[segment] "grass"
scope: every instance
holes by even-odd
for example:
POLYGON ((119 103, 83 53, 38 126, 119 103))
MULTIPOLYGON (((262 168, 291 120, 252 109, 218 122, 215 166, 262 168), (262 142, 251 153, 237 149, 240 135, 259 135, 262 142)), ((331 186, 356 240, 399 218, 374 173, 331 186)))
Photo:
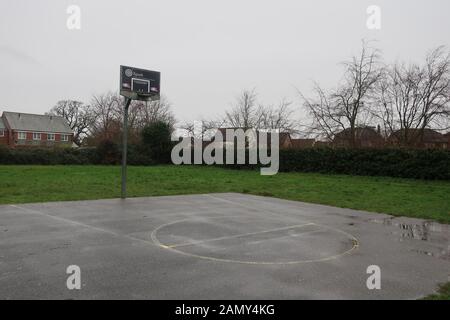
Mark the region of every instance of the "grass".
MULTIPOLYGON (((130 166, 128 170, 128 193, 129 197, 223 192, 234 192, 247 193, 369 211, 386 213, 398 216, 405 216, 430 219, 450 224, 450 181, 423 181, 382 177, 371 177, 301 173, 282 173, 272 176, 261 176, 258 171, 235 170, 202 166, 169 166, 135 167, 130 166)), ((0 204, 71 200, 81 200, 107 198, 115 198, 120 196, 120 166, 0 166, 0 204)))
POLYGON ((437 293, 430 295, 424 298, 424 300, 450 300, 450 282, 447 283, 442 285, 441 285, 438 290, 437 293))

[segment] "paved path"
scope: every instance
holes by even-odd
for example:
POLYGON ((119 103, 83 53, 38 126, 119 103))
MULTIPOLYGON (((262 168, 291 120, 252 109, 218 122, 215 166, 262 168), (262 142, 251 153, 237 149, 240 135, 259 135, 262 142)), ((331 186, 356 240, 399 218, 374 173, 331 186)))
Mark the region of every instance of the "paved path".
POLYGON ((312 299, 415 299, 432 292, 439 283, 448 281, 450 274, 449 225, 442 225, 417 219, 397 218, 385 215, 277 199, 239 194, 200 195, 66 202, 0 206, 0 299, 110 299, 312 299), (70 264, 81 267, 81 290, 68 290, 66 286, 66 269, 70 264), (381 267, 381 290, 367 290, 367 268, 370 264, 381 267))

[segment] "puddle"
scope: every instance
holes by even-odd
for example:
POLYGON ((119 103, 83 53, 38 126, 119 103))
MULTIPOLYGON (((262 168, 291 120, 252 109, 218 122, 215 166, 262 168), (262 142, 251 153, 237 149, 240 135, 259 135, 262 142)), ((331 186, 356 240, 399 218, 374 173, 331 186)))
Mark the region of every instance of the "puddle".
POLYGON ((405 223, 401 218, 391 217, 390 218, 369 220, 372 222, 388 226, 395 227, 395 229, 390 233, 398 237, 398 241, 417 241, 424 242, 426 248, 412 248, 411 251, 421 254, 447 260, 450 260, 450 225, 441 224, 431 221, 425 221, 421 223, 405 223))
POLYGON ((439 250, 433 251, 429 250, 411 249, 411 251, 421 254, 429 256, 446 260, 450 260, 450 250, 439 250))
POLYGON ((448 242, 450 231, 450 225, 446 225, 437 223, 432 221, 426 221, 420 224, 409 223, 405 223, 396 219, 394 216, 393 218, 377 219, 370 220, 370 221, 388 226, 393 226, 400 229, 392 233, 396 234, 400 234, 402 238, 417 239, 415 240, 430 241, 434 237, 445 238, 448 242))

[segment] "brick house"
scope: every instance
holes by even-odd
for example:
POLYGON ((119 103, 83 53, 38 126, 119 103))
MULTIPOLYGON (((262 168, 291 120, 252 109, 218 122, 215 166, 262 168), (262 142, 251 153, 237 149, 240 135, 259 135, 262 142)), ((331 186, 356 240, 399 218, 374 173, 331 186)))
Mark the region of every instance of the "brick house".
POLYGON ((280 149, 287 149, 292 147, 292 139, 289 133, 287 132, 280 132, 279 135, 279 145, 280 149))
POLYGON ((405 145, 410 147, 432 149, 449 149, 449 138, 434 130, 426 128, 422 130, 418 129, 408 129, 406 132, 404 129, 395 131, 390 135, 388 139, 388 144, 396 146, 405 145))
POLYGON ((314 142, 314 147, 317 148, 325 148, 330 147, 332 146, 332 142, 328 141, 323 141, 319 140, 314 142))
MULTIPOLYGON (((373 127, 367 126, 365 127, 358 127, 354 129, 354 136, 355 147, 370 148, 379 148, 385 146, 385 140, 380 133, 380 128, 376 129, 373 127)), ((337 133, 334 138, 332 144, 333 146, 342 147, 350 147, 352 144, 351 130, 348 128, 344 130, 337 133)))
POLYGON ((64 118, 57 116, 31 114, 5 111, 0 118, 0 145, 5 145, 10 147, 25 146, 44 146, 48 147, 55 146, 71 146, 73 141, 73 132, 66 122, 64 118))
MULTIPOLYGON (((247 132, 244 128, 234 127, 229 127, 227 128, 218 128, 216 133, 220 132, 223 140, 220 142, 215 141, 215 136, 213 136, 209 139, 202 141, 202 147, 204 148, 209 145, 213 145, 213 147, 218 148, 230 146, 234 146, 236 137, 232 140, 228 139, 226 131, 231 129, 233 134, 237 130, 241 130, 245 133, 247 132)), ((245 148, 252 147, 258 147, 260 134, 266 134, 266 142, 268 147, 270 147, 271 141, 271 134, 266 132, 255 129, 254 133, 257 135, 255 137, 251 134, 245 136, 245 148)), ((289 132, 279 132, 279 149, 287 149, 292 147, 291 138, 289 132)), ((194 144, 194 138, 191 138, 191 146, 195 145, 194 144)))
MULTIPOLYGON (((279 148, 282 149, 286 149, 291 147, 292 146, 290 133, 286 132, 280 132, 279 135, 279 148)), ((247 131, 243 128, 232 127, 230 128, 218 128, 218 131, 222 134, 223 140, 223 144, 224 146, 229 144, 233 145, 235 141, 231 141, 227 139, 226 132, 227 129, 235 130, 240 129, 244 131, 244 133, 247 131)), ((257 130, 255 130, 256 136, 256 140, 251 137, 246 137, 246 145, 249 146, 257 146, 259 142, 259 137, 261 132, 262 133, 266 134, 265 132, 257 130)), ((271 137, 270 133, 267 133, 266 140, 268 147, 270 147, 271 139, 271 137)))
POLYGON ((447 148, 450 149, 450 132, 446 132, 448 133, 444 134, 444 136, 447 140, 447 148))
POLYGON ((0 145, 8 145, 9 143, 9 131, 6 127, 2 117, 0 117, 0 145))
POLYGON ((291 148, 296 149, 300 149, 309 148, 313 147, 315 143, 315 139, 307 139, 299 138, 297 139, 291 138, 291 148))

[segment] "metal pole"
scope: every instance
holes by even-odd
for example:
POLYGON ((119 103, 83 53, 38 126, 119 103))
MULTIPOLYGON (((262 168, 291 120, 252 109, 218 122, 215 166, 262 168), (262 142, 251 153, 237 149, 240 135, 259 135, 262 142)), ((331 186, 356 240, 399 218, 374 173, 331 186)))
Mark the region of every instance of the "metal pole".
POLYGON ((122 171, 121 192, 121 198, 124 199, 126 198, 126 191, 127 169, 127 142, 128 120, 128 110, 131 100, 130 98, 125 98, 124 112, 123 125, 123 135, 122 156, 122 171))

